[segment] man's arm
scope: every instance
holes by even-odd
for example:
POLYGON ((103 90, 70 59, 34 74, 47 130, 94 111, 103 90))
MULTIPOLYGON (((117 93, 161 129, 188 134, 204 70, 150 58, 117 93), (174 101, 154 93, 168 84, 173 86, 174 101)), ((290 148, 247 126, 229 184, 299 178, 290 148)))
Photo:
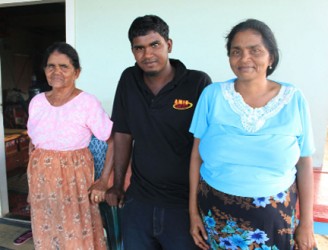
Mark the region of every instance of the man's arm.
POLYGON ((126 173, 128 168, 131 156, 132 146, 132 136, 129 134, 115 132, 113 137, 114 143, 114 156, 113 160, 114 164, 114 182, 112 187, 107 191, 106 196, 106 200, 109 205, 114 206, 123 206, 124 192, 124 185, 126 173))

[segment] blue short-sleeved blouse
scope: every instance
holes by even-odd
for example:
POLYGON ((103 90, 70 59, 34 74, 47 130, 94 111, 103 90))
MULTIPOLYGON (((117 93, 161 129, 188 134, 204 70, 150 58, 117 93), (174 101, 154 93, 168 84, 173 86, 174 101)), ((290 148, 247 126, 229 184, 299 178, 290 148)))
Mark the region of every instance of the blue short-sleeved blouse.
POLYGON ((200 139, 199 151, 203 162, 200 172, 202 177, 209 185, 218 190, 233 195, 248 197, 261 197, 273 195, 285 190, 295 181, 296 164, 300 157, 311 156, 314 151, 314 145, 309 111, 307 103, 301 92, 291 84, 278 82, 282 85, 279 94, 263 107, 259 108, 253 108, 247 105, 240 94, 235 91, 234 86, 235 78, 225 82, 214 83, 205 88, 197 104, 190 129, 196 138, 200 139))

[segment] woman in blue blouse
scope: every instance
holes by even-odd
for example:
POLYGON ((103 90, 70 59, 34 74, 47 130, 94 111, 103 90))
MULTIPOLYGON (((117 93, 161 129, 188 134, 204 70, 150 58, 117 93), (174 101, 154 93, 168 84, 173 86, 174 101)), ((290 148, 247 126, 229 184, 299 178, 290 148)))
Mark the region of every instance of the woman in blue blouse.
POLYGON ((279 60, 278 48, 273 34, 269 27, 261 21, 250 19, 235 25, 227 37, 227 50, 231 68, 237 78, 224 82, 213 83, 204 90, 197 104, 190 130, 194 135, 194 144, 191 158, 190 173, 190 207, 191 233, 196 244, 203 249, 295 249, 312 249, 315 245, 313 230, 313 179, 311 155, 314 151, 314 146, 308 105, 301 91, 291 84, 270 80, 266 77, 274 72, 279 60), (297 197, 299 201, 299 221, 298 225, 295 211, 297 197))

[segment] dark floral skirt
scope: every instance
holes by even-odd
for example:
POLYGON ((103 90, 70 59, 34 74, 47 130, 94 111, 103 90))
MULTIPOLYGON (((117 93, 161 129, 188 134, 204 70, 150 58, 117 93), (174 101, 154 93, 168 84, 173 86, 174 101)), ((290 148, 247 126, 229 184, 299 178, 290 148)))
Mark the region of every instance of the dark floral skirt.
POLYGON ((266 197, 259 197, 255 198, 235 196, 220 192, 211 187, 202 179, 199 184, 198 197, 199 207, 208 236, 208 243, 212 249, 229 249, 234 250, 239 249, 246 250, 286 250, 293 249, 294 245, 293 235, 296 224, 296 212, 295 210, 297 198, 297 189, 295 183, 287 190, 274 196, 266 197))

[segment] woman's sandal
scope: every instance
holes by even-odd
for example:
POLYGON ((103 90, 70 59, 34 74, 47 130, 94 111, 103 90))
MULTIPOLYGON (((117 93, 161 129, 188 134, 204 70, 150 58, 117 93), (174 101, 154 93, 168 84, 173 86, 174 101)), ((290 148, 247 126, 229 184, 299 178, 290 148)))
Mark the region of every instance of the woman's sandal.
POLYGON ((13 242, 14 245, 21 245, 25 243, 27 241, 32 238, 32 230, 27 230, 29 231, 26 231, 16 238, 13 242))

